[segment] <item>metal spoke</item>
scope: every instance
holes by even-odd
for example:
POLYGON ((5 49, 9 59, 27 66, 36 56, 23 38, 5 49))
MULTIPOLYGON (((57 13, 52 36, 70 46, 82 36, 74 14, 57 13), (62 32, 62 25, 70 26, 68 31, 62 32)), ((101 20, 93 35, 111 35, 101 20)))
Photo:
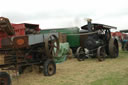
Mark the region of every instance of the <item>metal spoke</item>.
POLYGON ((46 44, 45 43, 46 51, 46 55, 51 58, 52 58, 58 53, 59 49, 59 43, 58 38, 54 35, 52 35, 48 37, 45 42, 46 44), (54 51, 54 49, 55 49, 55 50, 54 51))
POLYGON ((53 47, 51 47, 49 51, 51 53, 53 49, 53 47))

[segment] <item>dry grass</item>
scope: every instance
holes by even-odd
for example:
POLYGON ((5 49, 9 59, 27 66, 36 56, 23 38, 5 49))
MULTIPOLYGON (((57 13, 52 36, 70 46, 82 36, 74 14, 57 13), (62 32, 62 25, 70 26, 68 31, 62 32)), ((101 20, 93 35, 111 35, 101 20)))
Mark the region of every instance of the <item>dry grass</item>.
POLYGON ((120 57, 119 57, 115 59, 106 59, 105 61, 101 62, 99 62, 95 59, 88 59, 84 61, 80 62, 75 59, 67 60, 66 62, 59 64, 57 64, 57 73, 54 75, 50 77, 47 77, 42 74, 44 73, 39 73, 36 71, 35 71, 31 73, 26 73, 19 76, 18 79, 14 78, 12 79, 13 83, 12 85, 121 85, 117 83, 119 82, 118 81, 126 82, 122 85, 128 85, 128 57, 126 52, 120 52, 120 57), (125 81, 120 80, 122 79, 127 75, 125 78, 126 81, 125 81), (117 81, 115 81, 115 78, 117 78, 117 81), (114 81, 116 83, 113 83, 114 81), (112 83, 110 83, 111 81, 112 83))

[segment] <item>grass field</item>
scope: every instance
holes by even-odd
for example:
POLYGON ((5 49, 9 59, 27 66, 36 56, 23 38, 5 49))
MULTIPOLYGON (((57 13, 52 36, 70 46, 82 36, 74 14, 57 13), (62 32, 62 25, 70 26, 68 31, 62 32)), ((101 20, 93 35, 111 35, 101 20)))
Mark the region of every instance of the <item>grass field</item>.
POLYGON ((128 52, 122 52, 121 50, 119 57, 115 59, 106 59, 106 60, 102 62, 98 62, 97 59, 88 59, 84 61, 80 62, 75 59, 68 60, 63 63, 59 64, 57 64, 57 70, 56 74, 50 77, 47 77, 42 74, 44 73, 38 73, 38 71, 36 70, 30 73, 30 72, 23 74, 18 77, 18 79, 14 78, 11 80, 13 81, 12 85, 128 85, 128 52))

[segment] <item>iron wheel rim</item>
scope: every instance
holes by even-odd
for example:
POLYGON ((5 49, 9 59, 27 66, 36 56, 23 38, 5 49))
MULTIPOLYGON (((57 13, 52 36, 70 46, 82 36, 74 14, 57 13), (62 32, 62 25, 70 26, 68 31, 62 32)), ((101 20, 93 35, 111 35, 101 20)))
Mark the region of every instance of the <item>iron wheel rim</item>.
POLYGON ((58 55, 59 49, 59 42, 58 38, 54 35, 50 35, 45 41, 45 45, 46 55, 51 58, 52 58, 58 55), (56 53, 55 50, 54 49, 56 49, 56 53))
POLYGON ((77 58, 79 61, 83 61, 85 58, 85 50, 84 49, 80 47, 78 53, 77 58))
POLYGON ((99 61, 101 61, 105 60, 105 51, 104 47, 99 47, 97 53, 98 51, 97 56, 99 61))
POLYGON ((48 74, 51 75, 53 74, 55 69, 53 64, 49 64, 48 67, 48 74))

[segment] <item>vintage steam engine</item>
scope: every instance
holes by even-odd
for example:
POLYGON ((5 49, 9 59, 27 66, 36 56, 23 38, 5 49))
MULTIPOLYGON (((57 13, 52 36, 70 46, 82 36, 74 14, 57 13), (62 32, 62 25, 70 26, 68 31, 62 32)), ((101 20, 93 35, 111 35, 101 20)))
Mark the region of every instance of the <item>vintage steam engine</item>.
POLYGON ((102 24, 92 23, 91 24, 91 19, 88 19, 88 24, 81 27, 84 31, 85 30, 87 31, 85 32, 80 33, 81 45, 77 50, 77 53, 76 53, 78 60, 84 60, 85 58, 90 56, 94 58, 97 57, 98 57, 99 61, 105 60, 103 59, 108 55, 109 55, 114 58, 118 56, 118 41, 115 39, 111 38, 111 34, 110 29, 116 29, 116 27, 114 27, 102 24))
MULTIPOLYGON (((96 29, 98 26, 98 24, 96 28, 96 24, 94 24, 92 25, 89 21, 88 23, 88 32, 92 32, 97 31, 96 33, 89 35, 88 36, 87 40, 85 42, 85 47, 88 47, 86 48, 90 50, 94 49, 98 48, 98 47, 103 45, 109 41, 107 40, 109 40, 111 35, 110 34, 110 30, 105 30, 101 28, 97 29, 96 29)), ((86 29, 87 26, 83 26, 82 29, 86 29)), ((100 28, 100 25, 99 26, 100 28)))

